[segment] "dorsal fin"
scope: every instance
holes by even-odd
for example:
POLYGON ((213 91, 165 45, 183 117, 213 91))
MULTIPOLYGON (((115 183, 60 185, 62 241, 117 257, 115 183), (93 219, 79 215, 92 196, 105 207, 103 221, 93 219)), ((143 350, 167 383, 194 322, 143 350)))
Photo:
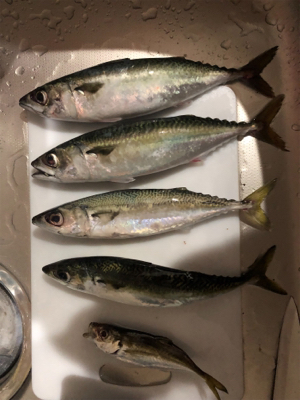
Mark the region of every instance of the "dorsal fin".
POLYGON ((189 190, 185 187, 178 187, 171 190, 176 190, 177 191, 178 190, 183 191, 187 191, 189 190))

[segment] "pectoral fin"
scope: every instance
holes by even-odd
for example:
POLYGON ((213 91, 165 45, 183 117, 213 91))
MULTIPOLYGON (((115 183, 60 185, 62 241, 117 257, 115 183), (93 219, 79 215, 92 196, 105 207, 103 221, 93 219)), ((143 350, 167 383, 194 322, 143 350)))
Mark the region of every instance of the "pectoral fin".
POLYGON ((94 94, 105 84, 98 82, 94 82, 90 83, 86 83, 82 85, 75 88, 76 91, 84 95, 90 94, 94 94))
POLYGON ((105 155, 105 156, 110 154, 115 148, 115 146, 109 146, 105 147, 103 146, 100 146, 92 148, 90 150, 86 151, 86 154, 96 154, 105 155))
POLYGON ((102 221, 100 222, 103 224, 109 223, 111 221, 118 215, 119 215, 119 212, 112 211, 110 212, 97 212, 92 214, 91 216, 94 218, 97 218, 102 221))

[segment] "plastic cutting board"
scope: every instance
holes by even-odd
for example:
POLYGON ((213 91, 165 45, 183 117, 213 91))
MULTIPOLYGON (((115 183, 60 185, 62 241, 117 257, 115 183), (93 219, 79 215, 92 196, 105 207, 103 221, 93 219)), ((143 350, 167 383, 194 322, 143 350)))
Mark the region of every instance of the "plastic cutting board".
MULTIPOLYGON (((229 396, 220 392, 222 399, 235 400, 243 396, 243 365, 241 315, 241 299, 239 289, 225 295, 181 307, 160 309, 129 306, 104 300, 70 290, 55 282, 43 274, 41 268, 45 265, 64 258, 102 255, 136 258, 168 267, 199 271, 211 274, 230 275, 240 275, 239 230, 239 219, 237 214, 229 214, 185 230, 143 239, 106 241, 64 238, 32 226, 31 233, 32 268, 32 368, 34 393, 41 399, 96 400, 156 400, 215 399, 202 379, 191 372, 174 371, 171 383, 162 386, 141 388, 128 388, 109 385, 100 381, 98 373, 101 365, 112 362, 112 357, 104 354, 82 336, 91 321, 114 323, 131 328, 169 337, 175 344, 184 349, 201 368, 219 380, 228 388, 229 396)), ((228 198, 238 199, 239 194, 237 141, 225 145, 209 155, 202 162, 193 163, 161 173, 138 178, 131 184, 102 183, 90 184, 58 184, 31 179, 30 188, 31 210, 32 216, 57 205, 97 193, 124 188, 163 188, 186 187, 190 190, 228 198)), ((72 138, 76 135, 97 128, 99 124, 82 124, 53 121, 29 114, 30 161, 56 145, 72 138)), ((175 108, 162 115, 191 114, 230 120, 236 120, 236 97, 228 87, 221 87, 197 99, 185 107, 175 108)), ((126 56, 139 58, 150 55, 130 51, 126 56)), ((122 55, 116 54, 103 57, 102 62, 115 58, 123 58, 124 50, 122 55)))

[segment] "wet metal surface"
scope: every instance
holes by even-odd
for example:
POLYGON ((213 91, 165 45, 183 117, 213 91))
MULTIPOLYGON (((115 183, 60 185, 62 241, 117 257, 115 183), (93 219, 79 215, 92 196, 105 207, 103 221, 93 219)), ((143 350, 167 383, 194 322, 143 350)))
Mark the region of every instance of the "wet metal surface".
POLYGON ((0 383, 0 396, 1 400, 9 400, 19 390, 29 373, 31 366, 30 354, 31 350, 31 317, 30 302, 28 297, 23 288, 13 275, 0 263, 0 310, 1 314, 0 325, 0 366, 1 370, 0 383))
MULTIPOLYGON (((299 67, 299 0, 228 0, 212 1, 166 0, 160 3, 148 0, 115 2, 111 1, 30 1, 3 0, 0 5, 0 136, 0 260, 22 283, 29 294, 30 287, 29 180, 27 172, 28 142, 24 114, 18 106, 18 99, 38 84, 96 63, 94 50, 84 60, 80 55, 80 49, 118 48, 123 49, 134 48, 142 50, 167 52, 214 64, 229 66, 242 66, 256 55, 273 46, 279 45, 278 55, 262 75, 273 87, 276 94, 284 93, 286 97, 283 107, 274 124, 274 128, 286 141, 291 153, 283 153, 250 139, 240 142, 240 156, 241 198, 263 183, 275 177, 279 178, 272 202, 267 203, 268 212, 273 224, 272 233, 254 232, 241 225, 241 266, 246 267, 254 255, 276 243, 278 248, 272 271, 274 277, 295 299, 298 309, 300 304, 299 281, 299 202, 300 198, 299 177, 300 172, 299 67)), ((279 333, 287 300, 253 288, 242 291, 243 303, 244 356, 245 378, 245 400, 270 398, 273 383, 279 333)), ((264 98, 236 83, 232 88, 250 117, 267 102, 264 98)), ((14 398, 31 400, 36 398, 32 392, 29 379, 14 398)))
POLYGON ((14 301, 4 286, 0 283, 0 355, 0 382, 4 381, 17 361, 21 350, 23 336, 22 327, 22 320, 18 309, 17 309, 14 301))

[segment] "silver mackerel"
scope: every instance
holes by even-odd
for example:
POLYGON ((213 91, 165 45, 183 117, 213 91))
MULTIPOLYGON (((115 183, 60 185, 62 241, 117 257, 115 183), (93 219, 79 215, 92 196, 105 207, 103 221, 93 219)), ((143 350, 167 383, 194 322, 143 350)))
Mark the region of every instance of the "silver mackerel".
POLYGON ((274 97, 273 89, 259 75, 276 54, 277 46, 260 55, 240 69, 229 69, 184 59, 180 57, 161 58, 129 59, 117 60, 92 67, 55 80, 35 89, 21 98, 19 102, 20 106, 44 117, 63 120, 89 122, 95 121, 110 122, 148 114, 168 108, 194 98, 220 85, 224 85, 238 80, 269 97, 274 97))
POLYGON ((62 235, 83 238, 120 239, 147 236, 159 234, 190 226, 216 216, 234 211, 240 211, 242 219, 250 225, 259 229, 270 229, 270 222, 260 205, 265 198, 275 185, 275 179, 257 190, 241 201, 231 200, 189 191, 185 188, 165 189, 134 189, 115 191, 83 198, 46 211, 36 216, 32 220, 33 224, 54 233, 62 235))
POLYGON ((283 150, 286 150, 284 142, 269 125, 281 107, 284 96, 279 95, 270 102, 253 120, 248 123, 243 122, 239 123, 216 119, 198 117, 190 115, 141 121, 128 124, 119 124, 90 132, 68 141, 47 152, 32 162, 32 166, 38 170, 33 174, 34 178, 62 183, 111 181, 116 182, 132 182, 135 177, 154 173, 172 168, 186 163, 205 155, 224 143, 237 138, 242 139, 246 136, 252 136, 283 150))
POLYGON ((267 278, 265 274, 275 252, 275 245, 262 256, 257 258, 244 274, 235 277, 209 275, 194 271, 186 271, 163 267, 142 261, 116 257, 87 257, 62 260, 43 267, 43 272, 55 280, 71 289, 90 294, 102 298, 130 305, 158 307, 169 307, 180 306, 195 301, 213 297, 230 291, 245 284, 252 284, 280 294, 287 294, 277 283, 267 278))
POLYGON ((217 389, 228 393, 224 385, 198 367, 187 354, 173 343, 170 339, 160 336, 156 336, 143 332, 127 329, 112 325, 93 322, 89 324, 88 332, 83 334, 85 338, 93 340, 97 347, 104 352, 110 354, 120 360, 129 363, 145 367, 166 370, 170 370, 174 369, 181 370, 188 370, 197 374, 203 379, 214 394, 217 399, 221 400, 217 389))

